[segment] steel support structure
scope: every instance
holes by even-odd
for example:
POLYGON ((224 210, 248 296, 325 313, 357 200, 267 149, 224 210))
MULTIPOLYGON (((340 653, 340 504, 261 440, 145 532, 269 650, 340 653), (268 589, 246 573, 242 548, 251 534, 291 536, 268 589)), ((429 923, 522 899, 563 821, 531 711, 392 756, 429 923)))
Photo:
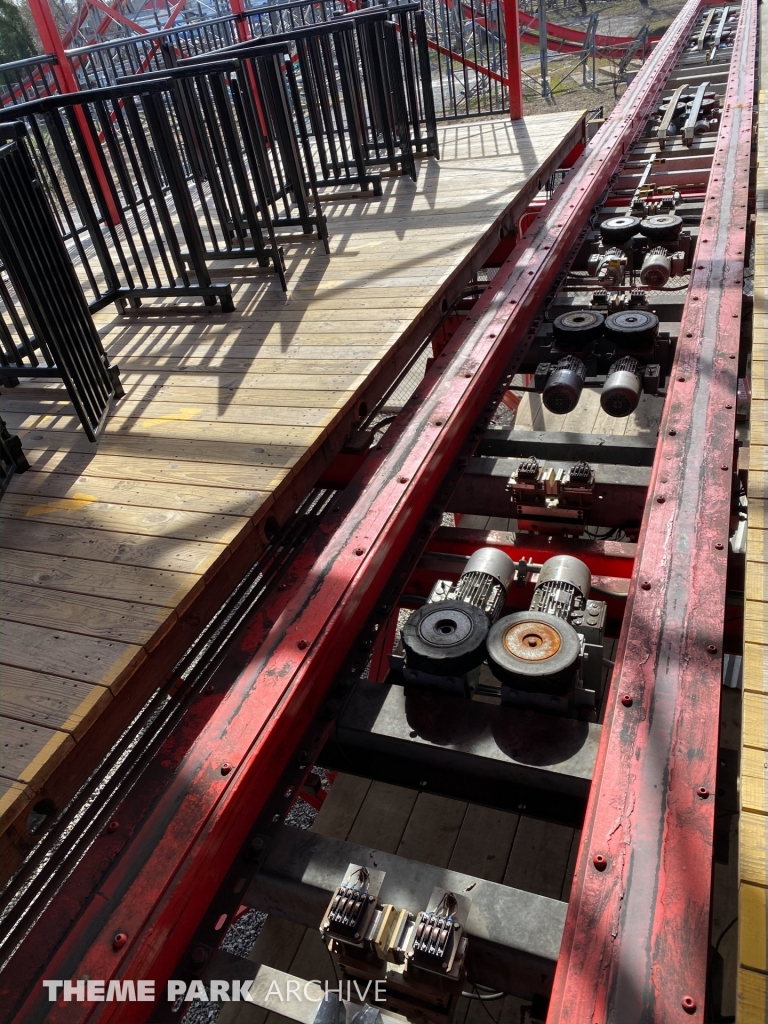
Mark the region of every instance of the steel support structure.
MULTIPOLYGON (((447 502, 456 461, 471 455, 481 435, 476 426, 499 383, 508 386, 528 347, 528 326, 582 234, 584 223, 654 108, 700 10, 700 0, 689 1, 602 129, 529 231, 528 243, 519 245, 435 363, 413 398, 300 553, 286 577, 286 588, 255 612, 245 642, 251 658, 200 731, 172 779, 45 968, 52 978, 156 979, 160 990, 174 969, 253 825, 322 705, 361 629, 380 612, 381 596, 392 574, 403 573, 415 538, 426 544, 430 531, 422 525, 447 502)), ((19 1022, 129 1019, 122 1003, 50 1003, 39 988, 30 994, 15 1018, 19 1022)), ((131 1024, 151 1016, 152 1003, 130 1004, 131 1024)))
MULTIPOLYGON (((53 68, 61 93, 77 92, 79 87, 50 8, 49 0, 29 0, 30 9, 41 39, 44 52, 54 54, 56 58, 53 68)), ((91 136, 83 114, 78 109, 77 116, 80 127, 96 178, 100 187, 105 207, 113 224, 120 224, 120 217, 94 142, 91 136)))
POLYGON ((538 0, 538 16, 540 29, 539 34, 539 43, 541 86, 541 94, 543 98, 547 98, 551 93, 548 76, 548 47, 546 29, 546 0, 538 0))
POLYGON ((708 948, 723 626, 734 448, 734 431, 748 213, 758 0, 743 0, 700 233, 651 478, 643 528, 616 663, 612 696, 599 751, 549 1015, 550 1024, 643 1021, 665 1024, 703 1018, 708 958, 689 952, 708 948), (632 697, 629 708, 621 703, 621 695, 632 697))
POLYGON ((514 121, 522 118, 524 113, 519 19, 518 4, 517 0, 503 0, 503 5, 505 32, 510 119, 514 121))

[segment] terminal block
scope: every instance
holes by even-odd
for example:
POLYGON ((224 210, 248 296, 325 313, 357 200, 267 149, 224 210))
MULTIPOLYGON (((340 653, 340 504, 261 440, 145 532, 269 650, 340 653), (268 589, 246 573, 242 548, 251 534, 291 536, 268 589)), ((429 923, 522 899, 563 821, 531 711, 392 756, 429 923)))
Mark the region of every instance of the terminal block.
POLYGON ((369 937, 369 932, 376 913, 377 898, 384 878, 383 872, 357 865, 350 865, 344 880, 336 890, 328 907, 320 929, 326 939, 362 948, 369 937))
POLYGON ((384 983, 387 1007, 412 1019, 449 1024, 465 983, 468 945, 466 926, 472 898, 438 888, 434 889, 426 908, 415 912, 379 900, 386 873, 376 869, 350 864, 327 909, 320 927, 321 934, 337 964, 341 978, 384 983))

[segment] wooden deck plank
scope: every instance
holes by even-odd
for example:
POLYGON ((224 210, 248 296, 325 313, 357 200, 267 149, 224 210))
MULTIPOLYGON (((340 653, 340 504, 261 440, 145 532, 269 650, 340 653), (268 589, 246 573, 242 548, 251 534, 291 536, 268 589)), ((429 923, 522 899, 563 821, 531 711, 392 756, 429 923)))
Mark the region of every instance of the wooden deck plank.
POLYGON ((110 690, 104 687, 40 672, 35 673, 22 668, 1 665, 0 670, 2 685, 0 692, 0 713, 3 717, 57 729, 70 734, 75 739, 79 739, 112 698, 110 690))
POLYGON ((0 776, 0 829, 4 830, 28 807, 33 792, 28 785, 7 779, 0 776))
MULTIPOLYGON (((77 495, 86 494, 100 504, 144 507, 150 509, 182 510, 206 515, 206 520, 211 514, 241 517, 253 517, 271 496, 265 491, 183 484, 175 487, 169 482, 157 483, 140 481, 124 478, 77 475, 51 472, 41 481, 32 473, 23 474, 15 495, 26 494, 38 499, 51 499, 58 505, 60 499, 78 501, 77 495)), ((63 504, 60 510, 67 511, 63 504)), ((28 508, 25 516, 31 515, 28 508)))
MULTIPOLYGON (((12 494, 5 496, 0 513, 4 520, 32 519, 36 522, 66 525, 74 523, 84 528, 142 536, 146 535, 181 540, 203 541, 223 545, 235 542, 245 531, 250 521, 247 517, 232 515, 206 514, 171 508, 157 509, 116 504, 100 501, 94 495, 77 491, 73 497, 47 500, 44 495, 12 494)), ((7 526, 6 531, 13 531, 13 526, 7 526)))
POLYGON ((58 628, 54 632, 48 626, 38 626, 4 620, 0 624, 0 657, 2 665, 26 669, 35 673, 52 674, 109 687, 115 694, 147 655, 141 646, 72 633, 58 628))
POLYGON ((768 976, 748 969, 740 969, 738 975, 737 1002, 737 1024, 764 1024, 768 1019, 768 976))
POLYGON ((202 577, 189 573, 173 572, 136 566, 123 566, 117 575, 112 564, 78 558, 71 558, 5 548, 0 559, 0 583, 20 584, 53 593, 59 591, 65 593, 134 602, 144 605, 154 605, 182 612, 203 586, 202 577))
POLYGON ((519 822, 519 815, 469 803, 448 864, 449 869, 501 883, 519 822))
MULTIPOLYGON (((175 306, 150 300, 129 317, 104 309, 95 318, 111 360, 120 366, 126 397, 114 405, 97 446, 86 440, 59 383, 24 382, 3 392, 3 417, 20 438, 33 469, 13 479, 1 505, 5 629, 9 637, 0 656, 15 670, 40 674, 41 694, 50 693, 50 675, 117 693, 148 654, 182 641, 176 624, 202 606, 223 577, 235 584, 257 557, 267 514, 285 516, 312 486, 354 422, 390 379, 435 323, 446 294, 452 302, 496 244, 499 220, 512 212, 522 186, 542 187, 551 155, 581 139, 581 114, 566 111, 513 124, 505 119, 444 125, 440 130, 442 161, 418 160, 418 180, 385 177, 381 199, 339 199, 326 206, 332 253, 327 257, 315 242, 282 237, 289 288, 284 296, 274 274, 257 270, 247 261, 221 261, 211 268, 216 280, 232 282, 236 311, 225 315, 182 299, 175 306)), ((389 830, 366 820, 363 805, 349 829, 397 847, 406 825, 409 796, 393 796, 389 830)), ((86 742, 92 711, 73 729, 60 731, 69 744, 86 742)), ((8 798, 16 808, 27 790, 14 788, 8 798)), ((14 690, 11 716, 25 713, 14 690)))
MULTIPOLYGON (((767 168, 761 156, 758 162, 758 197, 755 228, 752 387, 750 422, 749 473, 747 481, 748 511, 744 610, 745 626, 740 780, 738 954, 736 1021, 740 1024, 755 1024, 768 1020, 768 941, 768 910, 766 906, 768 826, 767 780, 768 748, 768 635, 765 616, 768 609, 768 520, 766 516, 768 481, 768 338, 766 307, 768 248, 768 209, 761 198, 765 190, 767 168)), ((759 61, 759 117, 758 154, 765 153, 768 112, 766 85, 768 81, 768 34, 761 31, 759 61)))
MULTIPOLYGON (((164 484, 171 489, 192 487, 223 488, 230 490, 246 490, 253 488, 265 495, 265 505, 271 505, 274 492, 290 473, 290 469, 256 465, 214 464, 201 461, 170 460, 111 454, 89 455, 85 453, 26 447, 25 452, 31 469, 36 472, 54 472, 92 479, 100 477, 137 483, 144 482, 164 484)), ((19 493, 27 493, 26 488, 46 485, 31 474, 21 475, 15 489, 19 493)))
POLYGON ((110 600, 103 597, 70 594, 66 598, 58 591, 6 583, 3 586, 3 620, 56 629, 67 627, 72 632, 96 638, 120 641, 145 647, 149 651, 157 645, 176 619, 175 612, 162 607, 110 600))
POLYGON ((49 773, 51 763, 59 763, 64 757, 68 748, 74 746, 74 740, 69 733, 23 722, 0 716, 0 774, 5 778, 34 788, 39 781, 40 776, 49 773))
POLYGON ((522 816, 516 834, 503 882, 508 885, 555 899, 559 899, 562 891, 568 865, 574 833, 574 829, 562 825, 522 816))
POLYGON ((7 520, 3 522, 2 539, 3 550, 12 549, 59 556, 61 552, 67 552, 66 556, 101 561, 112 566, 127 565, 191 573, 201 576, 219 560, 226 549, 221 544, 186 541, 182 543, 173 539, 85 528, 79 525, 56 525, 37 520, 7 520))

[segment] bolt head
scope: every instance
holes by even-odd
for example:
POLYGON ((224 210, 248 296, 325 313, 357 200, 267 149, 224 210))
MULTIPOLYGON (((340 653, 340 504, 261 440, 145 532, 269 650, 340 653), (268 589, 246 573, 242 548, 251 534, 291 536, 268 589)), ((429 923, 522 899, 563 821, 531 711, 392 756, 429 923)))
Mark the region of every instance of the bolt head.
POLYGON ((364 553, 364 549, 360 547, 359 547, 354 550, 354 554, 357 556, 362 556, 364 553))
POLYGON ((304 650, 308 647, 308 643, 306 640, 302 639, 297 642, 297 646, 300 650, 304 650))
POLYGON ((633 699, 631 695, 625 693, 621 698, 621 703, 626 707, 631 707, 633 703, 633 699))
POLYGON ((710 791, 706 787, 702 786, 697 788, 697 794, 700 798, 705 799, 709 797, 710 791))
POLYGON ((227 762, 221 763, 220 769, 221 775, 224 776, 230 774, 233 768, 232 764, 227 762))
POLYGON ((114 949, 119 949, 123 947, 126 943, 128 937, 126 933, 122 932, 117 932, 113 938, 112 944, 114 949))
POLYGON ((646 591, 650 590, 651 589, 651 585, 649 581, 643 581, 641 585, 641 588, 646 591))
POLYGON ((682 996, 681 1003, 682 1007, 687 1013, 692 1014, 696 1012, 697 1006, 695 999, 688 995, 682 996))
POLYGON ((707 651, 712 654, 717 653, 717 647, 711 644, 707 646, 707 651))
POLYGON ((607 859, 604 855, 600 854, 593 855, 593 864, 595 868, 599 871, 603 871, 607 866, 607 859))
POLYGON ((108 824, 107 828, 107 832, 113 833, 118 830, 119 826, 119 822, 113 820, 108 824))
POLYGON ((723 550, 724 545, 721 543, 719 542, 715 544, 715 548, 718 550, 723 550))

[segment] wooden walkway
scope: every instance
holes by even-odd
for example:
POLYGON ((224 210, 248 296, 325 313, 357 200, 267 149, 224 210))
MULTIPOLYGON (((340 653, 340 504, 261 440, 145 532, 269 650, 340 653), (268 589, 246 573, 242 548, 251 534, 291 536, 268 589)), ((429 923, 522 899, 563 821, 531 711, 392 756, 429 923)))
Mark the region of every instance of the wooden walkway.
POLYGON ((746 561, 742 741, 740 779, 741 809, 739 827, 739 961, 736 1024, 759 1024, 768 1020, 768 602, 768 487, 768 297, 768 34, 764 30, 765 12, 761 13, 759 76, 759 125, 757 162, 752 369, 752 393, 748 482, 747 486, 748 522, 746 561))
POLYGON ((2 874, 7 875, 31 841, 24 824, 29 803, 59 808, 98 761, 264 548, 267 518, 283 523, 338 451, 355 422, 370 409, 498 243, 501 228, 509 227, 584 132, 582 114, 570 112, 509 121, 460 122, 440 129, 441 160, 420 160, 418 180, 385 178, 383 197, 327 203, 332 256, 305 241, 284 244, 290 293, 284 297, 274 276, 247 264, 217 264, 218 280, 232 280, 237 312, 219 316, 190 305, 119 318, 104 310, 97 318, 110 357, 120 368, 127 395, 116 406, 97 447, 87 442, 59 385, 28 384, 3 393, 3 417, 22 439, 32 470, 14 479, 2 502, 2 695, 1 828, 6 830, 2 874))

